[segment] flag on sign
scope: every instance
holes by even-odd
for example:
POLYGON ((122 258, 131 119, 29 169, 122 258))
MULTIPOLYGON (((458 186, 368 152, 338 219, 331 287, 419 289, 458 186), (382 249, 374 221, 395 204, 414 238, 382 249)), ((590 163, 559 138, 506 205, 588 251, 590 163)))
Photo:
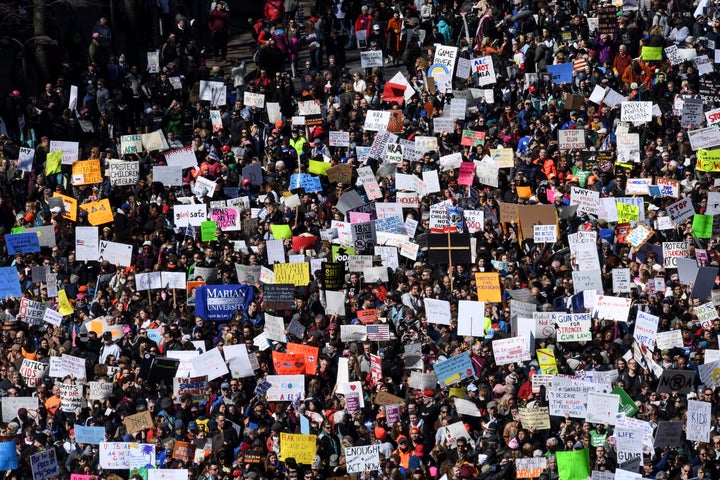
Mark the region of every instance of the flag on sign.
POLYGON ((580 58, 573 61, 573 69, 575 73, 583 71, 588 65, 588 64, 587 60, 583 58, 580 58))
POLYGON ((381 324, 377 325, 367 325, 367 337, 369 341, 387 341, 390 339, 389 328, 388 324, 381 324))

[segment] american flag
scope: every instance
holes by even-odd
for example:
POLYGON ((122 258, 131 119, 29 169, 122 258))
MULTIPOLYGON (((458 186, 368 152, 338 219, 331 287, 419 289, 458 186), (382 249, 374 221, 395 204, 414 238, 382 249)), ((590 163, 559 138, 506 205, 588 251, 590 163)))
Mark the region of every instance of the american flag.
POLYGON ((388 324, 379 324, 377 325, 367 325, 367 336, 368 340, 373 341, 387 341, 390 339, 389 328, 388 324))

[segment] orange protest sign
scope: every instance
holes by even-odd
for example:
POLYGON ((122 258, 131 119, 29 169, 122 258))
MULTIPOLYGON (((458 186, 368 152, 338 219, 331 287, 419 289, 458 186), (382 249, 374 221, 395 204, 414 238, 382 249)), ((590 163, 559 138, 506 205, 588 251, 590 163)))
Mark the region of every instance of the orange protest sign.
POLYGON ((77 211, 78 203, 76 199, 54 192, 52 197, 57 197, 62 199, 64 205, 64 209, 63 218, 67 219, 73 222, 77 220, 77 211))
POLYGON ((182 460, 186 462, 194 459, 196 447, 195 445, 188 443, 190 442, 177 441, 174 446, 172 454, 172 458, 182 460))
POLYGON ((305 374, 305 360, 303 356, 273 351, 272 353, 273 365, 277 375, 284 375, 305 374))
POLYGON ((518 197, 523 198, 530 198, 532 195, 531 187, 527 186, 517 186, 516 188, 518 197))
POLYGON ((374 323, 377 318, 377 311, 374 309, 368 309, 364 310, 357 310, 357 316, 361 323, 366 324, 370 324, 374 323))
POLYGON ((475 276, 478 301, 485 302, 501 302, 502 300, 498 273, 481 273, 477 272, 475 276))
POLYGON ((82 185, 98 183, 102 183, 103 179, 101 171, 100 161, 97 159, 91 160, 78 161, 72 164, 72 185, 82 185))
POLYGON ((114 218, 109 200, 106 198, 101 200, 80 205, 80 208, 88 212, 88 220, 92 226, 96 226, 113 222, 114 218))
POLYGON ((299 355, 303 356, 305 363, 305 369, 304 373, 308 375, 313 375, 316 373, 319 351, 318 347, 293 343, 288 343, 286 351, 290 354, 299 355))

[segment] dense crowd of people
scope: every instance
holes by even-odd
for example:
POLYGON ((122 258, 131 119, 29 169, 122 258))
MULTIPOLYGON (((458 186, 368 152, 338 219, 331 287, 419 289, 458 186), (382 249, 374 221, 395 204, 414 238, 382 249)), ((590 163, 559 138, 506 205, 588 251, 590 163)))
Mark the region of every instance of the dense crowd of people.
MULTIPOLYGON (((719 360, 718 273, 720 238, 714 216, 719 207, 717 153, 720 92, 714 65, 720 25, 715 3, 686 1, 454 2, 431 0, 272 0, 251 30, 257 45, 251 58, 232 57, 232 12, 225 2, 213 2, 203 26, 179 13, 159 45, 158 64, 128 64, 105 18, 87 33, 88 58, 66 64, 40 95, 30 98, 18 84, 0 105, 0 219, 4 265, 17 270, 20 296, 7 295, 2 302, 0 378, 3 442, 15 442, 16 466, 6 448, 0 457, 7 478, 151 478, 154 469, 187 469, 188 478, 265 480, 346 477, 353 447, 378 445, 379 463, 348 475, 385 480, 513 479, 572 480, 617 476, 678 480, 720 478, 720 380, 706 376, 702 366, 719 360), (188 394, 151 379, 157 358, 186 358, 181 352, 216 352, 231 367, 188 394), (566 411, 557 398, 575 388, 626 394, 626 415, 566 411), (154 458, 132 468, 102 468, 109 442, 155 445, 154 458), (77 258, 89 239, 76 228, 98 225, 98 242, 132 246, 130 262, 77 258), (308 280, 280 303, 266 290, 283 263, 305 262, 308 280), (239 212, 206 237, 205 225, 177 222, 178 209, 200 205, 239 212), (207 292, 243 284, 244 305, 218 319, 209 314, 207 292), (522 222, 525 207, 554 207, 555 237, 533 236, 534 217, 522 222), (189 146, 195 158, 172 185, 157 182, 160 167, 173 167, 172 154, 189 146), (300 395, 279 400, 267 392, 287 372, 304 374, 300 395), (55 238, 17 254, 14 234, 49 226, 55 238), (316 437, 311 461, 288 455, 287 433, 316 437), (153 272, 181 273, 188 290, 161 285, 138 287, 153 272), (111 173, 113 161, 137 162, 137 181, 119 185, 111 173), (567 338, 560 339, 561 313, 593 315, 567 338), (50 376, 59 359, 80 358, 86 375, 50 376), (627 299, 623 319, 597 315, 603 298, 627 299), (102 179, 86 184, 72 163, 98 159, 102 179), (520 335, 528 343, 508 361, 496 362, 502 343, 520 335), (30 300, 62 314, 61 323, 29 318, 30 300), (290 366, 278 360, 293 344, 317 350, 290 366), (93 444, 76 441, 78 427, 104 427, 104 439, 93 444), (448 380, 439 365, 466 357, 469 367, 448 380), (246 375, 233 375, 231 346, 243 346, 246 375), (618 433, 642 436, 642 452, 631 456, 618 433), (42 470, 31 457, 51 450, 59 468, 42 470), (107 199, 112 221, 96 222, 94 205, 107 199), (12 397, 34 397, 38 408, 12 409, 12 397), (698 401, 711 404, 705 423, 689 413, 698 401), (77 141, 76 157, 60 162, 56 151, 77 141), (127 418, 147 411, 151 422, 133 430, 127 418), (640 318, 655 319, 656 329, 640 337, 640 318), (90 398, 96 382, 112 384, 101 399, 90 398), (581 274, 598 270, 597 282, 579 287, 581 274), (663 376, 670 370, 686 381, 668 388, 663 376), (67 403, 73 385, 83 385, 81 402, 67 403), (322 263, 340 266, 339 286, 322 263), (490 292, 480 285, 482 274, 494 274, 490 292), (675 437, 662 430, 668 423, 683 426, 675 437), (651 102, 652 116, 633 117, 644 106, 651 102), (538 335, 541 319, 549 319, 550 332, 538 335), (205 453, 183 454, 184 441, 205 453), (276 340, 278 316, 287 341, 276 340), (466 259, 452 243, 462 236, 466 259), (445 257, 433 257, 440 236, 445 257), (428 306, 449 305, 447 317, 428 306), (358 49, 364 64, 352 67, 358 49)), ((3 274, 3 291, 17 287, 3 274)))

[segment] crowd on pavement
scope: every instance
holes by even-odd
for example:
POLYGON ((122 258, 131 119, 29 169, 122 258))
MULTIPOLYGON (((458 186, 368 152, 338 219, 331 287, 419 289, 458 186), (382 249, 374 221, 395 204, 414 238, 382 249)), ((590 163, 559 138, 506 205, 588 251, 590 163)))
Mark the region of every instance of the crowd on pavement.
POLYGON ((0 104, 0 296, 0 400, 2 408, 0 466, 7 478, 172 480, 182 478, 251 480, 349 478, 388 480, 633 479, 720 479, 720 316, 720 231, 714 218, 720 208, 720 87, 714 67, 720 34, 720 15, 713 1, 452 2, 432 0, 270 0, 252 28, 257 47, 250 59, 228 56, 232 12, 225 2, 212 2, 205 26, 182 15, 182 5, 149 63, 129 64, 104 17, 86 36, 89 54, 64 51, 69 60, 36 98, 17 85, 0 104), (362 64, 349 68, 358 49, 362 64))

